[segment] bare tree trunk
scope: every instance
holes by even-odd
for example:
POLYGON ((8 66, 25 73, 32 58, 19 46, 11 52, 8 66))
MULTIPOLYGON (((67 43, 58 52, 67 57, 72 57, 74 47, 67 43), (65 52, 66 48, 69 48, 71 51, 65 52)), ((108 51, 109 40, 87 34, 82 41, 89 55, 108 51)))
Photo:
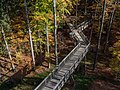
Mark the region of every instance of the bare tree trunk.
POLYGON ((84 75, 86 75, 86 55, 84 58, 84 75))
POLYGON ((107 33, 106 41, 105 46, 104 52, 105 52, 108 44, 110 35, 112 24, 115 12, 116 7, 115 9, 115 7, 117 2, 115 2, 115 5, 111 15, 109 26, 107 33))
POLYGON ((47 52, 48 64, 49 69, 50 67, 50 56, 49 43, 49 39, 48 35, 49 35, 48 29, 48 25, 46 25, 46 40, 47 48, 47 52))
POLYGON ((56 13, 56 0, 53 0, 54 7, 53 5, 54 13, 53 11, 54 15, 54 38, 55 50, 55 58, 57 68, 58 66, 58 59, 57 46, 57 26, 56 13))
POLYGON ((85 0, 85 15, 87 15, 87 0, 85 0))
POLYGON ((95 8, 95 14, 94 18, 96 19, 96 14, 97 12, 98 2, 95 8))
POLYGON ((1 29, 3 37, 6 47, 6 48, 8 52, 9 57, 11 61, 12 69, 15 70, 15 67, 12 61, 11 53, 6 39, 4 30, 3 29, 2 25, 1 24, 1 29))
POLYGON ((31 51, 32 55, 33 65, 35 68, 35 59, 33 47, 32 37, 31 32, 29 20, 28 16, 28 12, 27 7, 26 0, 24 0, 25 11, 26 15, 27 25, 29 33, 30 41, 31 51))
POLYGON ((93 31, 93 29, 92 27, 90 31, 89 42, 91 43, 93 31))
MULTIPOLYGON (((40 51, 39 51, 41 55, 41 42, 39 40, 38 44, 40 51)), ((41 38, 40 29, 38 32, 38 38, 40 39, 41 38)))
POLYGON ((104 3, 102 13, 102 18, 100 26, 100 31, 98 40, 96 53, 93 66, 93 70, 95 70, 96 66, 97 59, 99 50, 100 48, 100 44, 101 38, 103 27, 104 22, 104 18, 106 6, 106 0, 104 0, 104 3))
POLYGON ((38 45, 37 47, 37 41, 35 41, 33 42, 34 48, 35 53, 34 51, 35 54, 33 55, 37 56, 38 54, 38 47, 37 49, 38 45))
POLYGON ((77 25, 78 17, 78 0, 76 2, 76 25, 75 25, 77 29, 77 25))

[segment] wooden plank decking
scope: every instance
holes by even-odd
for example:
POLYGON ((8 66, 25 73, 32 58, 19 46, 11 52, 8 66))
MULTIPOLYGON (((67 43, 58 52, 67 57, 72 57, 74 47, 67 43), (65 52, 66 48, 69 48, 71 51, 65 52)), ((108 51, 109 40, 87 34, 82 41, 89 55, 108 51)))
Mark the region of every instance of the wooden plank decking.
POLYGON ((36 90, 60 90, 68 79, 69 79, 70 76, 74 71, 77 67, 88 51, 89 46, 90 44, 86 37, 85 36, 82 32, 82 30, 88 27, 90 22, 91 21, 85 21, 85 22, 79 25, 78 29, 75 29, 71 23, 68 23, 68 25, 70 28, 72 32, 74 37, 77 39, 78 43, 78 45, 67 55, 59 65, 58 67, 53 70, 53 72, 48 75, 35 89, 36 90))

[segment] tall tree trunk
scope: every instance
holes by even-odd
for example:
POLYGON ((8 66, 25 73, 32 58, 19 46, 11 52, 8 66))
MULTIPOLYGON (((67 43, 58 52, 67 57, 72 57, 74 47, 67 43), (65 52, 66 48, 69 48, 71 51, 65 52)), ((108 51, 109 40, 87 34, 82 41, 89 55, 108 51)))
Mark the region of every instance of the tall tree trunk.
POLYGON ((100 44, 102 32, 103 30, 104 18, 106 6, 106 0, 104 0, 103 8, 102 13, 102 18, 100 26, 99 38, 98 39, 97 48, 96 52, 93 66, 93 70, 95 70, 96 66, 97 56, 98 58, 98 53, 100 48, 100 44))
MULTIPOLYGON (((39 52, 41 55, 42 50, 41 49, 41 41, 38 41, 39 52)), ((41 37, 40 30, 38 30, 38 37, 40 40, 41 37)))
POLYGON ((117 8, 115 8, 117 0, 116 0, 114 8, 111 14, 111 16, 109 26, 107 33, 106 41, 105 46, 104 52, 105 52, 108 44, 110 35, 112 24, 115 12, 115 9, 117 8))
POLYGON ((84 75, 86 75, 86 63, 87 57, 85 55, 84 60, 84 75))
POLYGON ((48 29, 48 25, 46 25, 46 40, 47 48, 47 52, 48 64, 49 69, 50 67, 50 55, 49 44, 49 40, 48 33, 49 35, 48 29))
POLYGON ((53 10, 54 16, 54 39, 55 51, 55 56, 56 66, 58 66, 58 59, 57 46, 57 26, 56 13, 56 0, 53 0, 53 5, 54 3, 53 8, 54 12, 53 10))
POLYGON ((85 0, 85 15, 87 15, 87 0, 85 0))
POLYGON ((91 27, 89 39, 90 44, 91 43, 93 31, 93 28, 91 27))
POLYGON ((98 4, 97 2, 95 9, 95 14, 94 18, 96 19, 96 16, 98 4))
POLYGON ((35 59, 33 47, 32 37, 31 33, 30 24, 28 16, 28 12, 27 7, 26 0, 24 0, 25 11, 26 15, 27 25, 29 33, 30 43, 32 56, 33 64, 34 68, 35 66, 35 59))
POLYGON ((15 70, 15 67, 12 61, 11 53, 6 39, 4 30, 3 29, 2 25, 1 24, 1 29, 3 37, 6 47, 6 48, 8 52, 9 57, 11 61, 12 69, 15 70))
POLYGON ((37 41, 35 41, 33 42, 34 48, 34 52, 35 54, 33 55, 37 56, 39 54, 38 51, 37 41))
POLYGON ((77 25, 78 17, 78 0, 76 2, 76 25, 75 25, 77 29, 77 25))

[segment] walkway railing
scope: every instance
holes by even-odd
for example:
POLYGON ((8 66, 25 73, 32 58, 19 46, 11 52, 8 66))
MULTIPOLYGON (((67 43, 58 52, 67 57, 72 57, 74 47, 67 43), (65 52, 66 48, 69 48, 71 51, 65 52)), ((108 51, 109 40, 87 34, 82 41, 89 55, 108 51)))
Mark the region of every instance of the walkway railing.
POLYGON ((90 44, 87 38, 83 33, 82 30, 83 30, 89 26, 91 22, 90 19, 89 21, 85 21, 79 25, 78 24, 78 29, 74 29, 76 28, 70 23, 68 23, 68 25, 70 28, 73 34, 73 35, 78 41, 79 42, 77 46, 66 56, 58 66, 58 67, 53 70, 35 89, 36 90, 60 90, 64 85, 66 81, 67 83, 67 81, 72 73, 74 72, 77 67, 88 51, 88 49, 90 45, 90 44))

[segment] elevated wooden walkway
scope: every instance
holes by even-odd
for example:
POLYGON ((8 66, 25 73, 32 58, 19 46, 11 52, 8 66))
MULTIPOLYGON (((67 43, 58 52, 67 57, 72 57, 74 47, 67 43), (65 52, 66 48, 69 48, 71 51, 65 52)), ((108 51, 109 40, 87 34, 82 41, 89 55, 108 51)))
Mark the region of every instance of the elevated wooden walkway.
POLYGON ((88 51, 88 49, 90 45, 89 41, 88 40, 84 34, 83 34, 82 30, 83 30, 88 27, 91 23, 91 20, 86 21, 82 22, 80 25, 79 24, 76 30, 74 26, 72 25, 74 24, 69 23, 69 22, 67 23, 69 27, 72 32, 72 35, 77 39, 78 43, 78 45, 65 57, 59 65, 59 66, 55 68, 52 72, 53 73, 50 73, 37 87, 33 90, 60 90, 68 79, 69 79, 70 75, 74 72, 77 67, 88 51))

